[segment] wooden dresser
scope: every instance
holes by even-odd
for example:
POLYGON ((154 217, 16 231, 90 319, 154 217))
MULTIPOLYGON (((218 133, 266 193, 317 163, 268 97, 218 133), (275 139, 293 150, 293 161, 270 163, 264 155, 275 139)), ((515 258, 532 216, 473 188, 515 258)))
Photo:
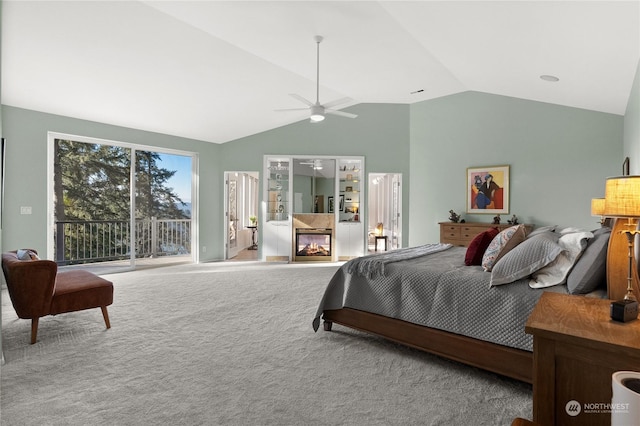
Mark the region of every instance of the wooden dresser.
POLYGON ((526 323, 525 331, 534 337, 533 402, 533 420, 538 425, 610 425, 611 413, 605 404, 610 404, 612 399, 612 373, 623 370, 640 371, 640 319, 626 323, 615 322, 610 319, 610 300, 590 298, 582 296, 544 292, 526 323), (567 409, 568 404, 573 404, 573 409, 567 409))
MULTIPOLYGON (((513 226, 507 223, 499 224, 471 222, 464 223, 444 222, 440 222, 440 243, 447 243, 459 246, 467 247, 476 235, 490 228, 497 228, 500 230, 513 226)), ((527 232, 531 232, 532 225, 525 225, 527 228, 527 232)))

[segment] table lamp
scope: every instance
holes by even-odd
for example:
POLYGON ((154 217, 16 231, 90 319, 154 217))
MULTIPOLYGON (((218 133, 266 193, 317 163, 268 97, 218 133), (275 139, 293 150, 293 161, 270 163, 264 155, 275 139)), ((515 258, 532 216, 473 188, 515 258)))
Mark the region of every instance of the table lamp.
POLYGON ((640 217, 640 176, 621 176, 617 177, 612 177, 607 179, 605 189, 605 199, 604 216, 621 219, 627 219, 627 229, 620 232, 627 235, 628 245, 628 262, 627 291, 623 300, 619 301, 613 302, 611 308, 611 316, 614 320, 625 321, 637 318, 638 308, 638 303, 633 292, 633 248, 635 235, 640 233, 637 229, 637 218, 640 217))

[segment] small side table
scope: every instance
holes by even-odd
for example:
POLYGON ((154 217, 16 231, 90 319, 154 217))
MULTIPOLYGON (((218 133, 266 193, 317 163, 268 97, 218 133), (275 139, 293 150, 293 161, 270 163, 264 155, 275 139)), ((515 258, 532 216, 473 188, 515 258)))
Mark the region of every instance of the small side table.
POLYGON ((387 247, 388 237, 386 236, 375 236, 375 251, 378 251, 378 241, 380 240, 384 240, 384 250, 387 251, 387 247))
POLYGON ((253 225, 255 226, 247 226, 247 228, 251 229, 252 233, 251 237, 252 241, 251 242, 251 246, 247 249, 250 250, 257 250, 258 248, 256 240, 256 236, 257 226, 253 225))
POLYGON ((612 373, 623 370, 640 371, 640 319, 623 324, 610 319, 610 300, 548 292, 544 292, 528 319, 525 328, 526 333, 533 335, 533 421, 545 426, 582 425, 611 425, 611 410, 606 406, 612 401, 612 373), (570 403, 581 408, 572 412, 567 408, 570 403))

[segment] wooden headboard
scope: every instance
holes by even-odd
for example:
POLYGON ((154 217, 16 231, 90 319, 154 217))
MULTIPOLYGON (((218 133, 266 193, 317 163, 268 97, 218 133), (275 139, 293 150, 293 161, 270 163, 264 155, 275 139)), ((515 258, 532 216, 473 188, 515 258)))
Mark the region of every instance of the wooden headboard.
MULTIPOLYGON (((627 235, 622 232, 628 229, 628 221, 625 219, 616 219, 613 225, 608 247, 607 256, 607 280, 608 298, 612 300, 619 300, 623 298, 627 291, 628 271, 629 266, 628 247, 628 240, 627 235)), ((639 281, 637 261, 633 255, 632 262, 632 285, 635 296, 640 299, 639 281)))

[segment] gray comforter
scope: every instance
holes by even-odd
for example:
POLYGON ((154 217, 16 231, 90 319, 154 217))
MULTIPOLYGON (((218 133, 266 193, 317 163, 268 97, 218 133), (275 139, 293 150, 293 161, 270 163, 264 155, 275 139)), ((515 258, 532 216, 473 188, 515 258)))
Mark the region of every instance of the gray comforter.
MULTIPOLYGON (((335 274, 329 283, 313 321, 313 328, 317 331, 323 311, 347 307, 365 311, 515 348, 532 351, 532 337, 524 332, 525 322, 544 290, 529 288, 527 279, 496 287, 489 288, 490 273, 483 271, 482 266, 468 266, 464 264, 465 248, 434 244, 414 249, 402 249, 396 252, 366 256, 346 262, 335 274)), ((549 287, 545 290, 566 293, 566 285, 549 287)))

